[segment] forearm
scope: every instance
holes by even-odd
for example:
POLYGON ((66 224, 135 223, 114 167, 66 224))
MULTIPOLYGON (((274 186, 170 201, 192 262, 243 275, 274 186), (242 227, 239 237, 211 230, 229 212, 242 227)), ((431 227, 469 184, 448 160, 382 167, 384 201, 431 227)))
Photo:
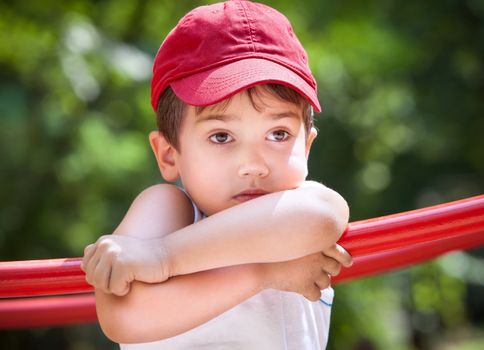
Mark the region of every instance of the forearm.
MULTIPOLYGON (((174 336, 206 322, 266 288, 266 278, 260 275, 261 265, 252 262, 286 261, 323 250, 337 240, 347 222, 346 202, 332 199, 333 193, 324 191, 322 198, 312 192, 302 189, 271 194, 245 203, 205 219, 196 224, 181 228, 192 218, 179 212, 189 213, 190 203, 181 191, 171 186, 157 185, 142 193, 133 204, 124 220, 116 230, 117 234, 149 239, 152 247, 159 247, 178 259, 178 276, 160 284, 133 283, 131 291, 127 296, 118 297, 97 291, 96 298, 99 321, 106 335, 116 342, 126 343, 135 342, 145 342, 174 336), (163 240, 177 235, 177 239, 163 240), (330 200, 323 197, 329 194, 330 200)), ((302 273, 280 274, 284 286, 286 276, 298 276, 302 273)))
POLYGON ((283 261, 294 259, 324 250, 335 243, 341 235, 348 221, 348 211, 346 203, 339 194, 318 184, 309 183, 309 185, 293 190, 269 194, 228 209, 207 218, 196 224, 186 227, 163 238, 160 245, 169 256, 171 276, 178 275, 227 266, 251 263, 283 261))
POLYGON ((176 277, 162 284, 145 284, 137 282, 133 283, 131 291, 127 296, 118 297, 97 291, 96 296, 97 311, 100 324, 105 334, 112 340, 119 343, 130 343, 154 341, 174 336, 187 331, 210 320, 254 295, 263 288, 263 281, 260 277, 258 265, 252 264, 225 268, 176 277))

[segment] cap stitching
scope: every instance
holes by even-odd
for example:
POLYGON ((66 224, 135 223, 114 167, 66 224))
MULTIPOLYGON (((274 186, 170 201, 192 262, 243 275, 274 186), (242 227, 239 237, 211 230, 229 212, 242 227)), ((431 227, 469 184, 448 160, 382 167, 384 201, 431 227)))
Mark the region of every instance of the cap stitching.
POLYGON ((248 9, 245 6, 244 2, 240 0, 239 4, 240 4, 244 15, 247 21, 248 26, 250 43, 252 47, 253 52, 257 52, 256 47, 254 42, 255 40, 251 23, 252 23, 252 19, 250 17, 248 13, 248 9))

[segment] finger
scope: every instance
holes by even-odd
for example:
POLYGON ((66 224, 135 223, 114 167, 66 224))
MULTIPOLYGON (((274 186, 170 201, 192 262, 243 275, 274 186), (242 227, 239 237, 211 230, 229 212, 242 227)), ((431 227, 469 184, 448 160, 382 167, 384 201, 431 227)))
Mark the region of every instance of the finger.
POLYGON ((130 289, 130 282, 132 281, 126 281, 123 277, 123 275, 120 269, 115 266, 114 265, 111 271, 111 275, 109 281, 109 288, 111 292, 115 295, 119 296, 123 296, 129 293, 130 289))
POLYGON ((341 268, 341 263, 340 263, 336 260, 323 254, 322 253, 323 259, 322 266, 322 270, 327 273, 333 276, 337 276, 340 272, 341 268))
POLYGON ((100 261, 94 258, 90 260, 90 261, 87 268, 86 267, 85 278, 86 282, 95 287, 96 287, 95 282, 95 277, 97 266, 99 262, 100 261))
POLYGON ((321 297, 321 291, 318 285, 314 284, 313 284, 307 288, 303 294, 304 297, 310 301, 314 302, 319 300, 321 297))
POLYGON ((93 272, 93 276, 92 281, 95 288, 102 290, 104 293, 109 294, 111 293, 109 289, 109 281, 111 274, 111 262, 108 258, 104 258, 99 261, 95 268, 93 272))
POLYGON ((331 286, 331 276, 325 273, 323 273, 321 277, 317 279, 315 283, 319 289, 320 290, 326 289, 327 288, 331 286))
POLYGON ((341 246, 338 244, 336 244, 331 247, 325 250, 324 250, 323 254, 336 260, 346 267, 350 267, 353 263, 351 255, 341 246))
POLYGON ((85 246, 83 259, 80 266, 83 271, 85 272, 88 264, 95 252, 95 244, 89 244, 86 248, 85 246))
POLYGON ((90 259, 87 264, 86 269, 85 267, 86 280, 89 284, 94 285, 94 281, 95 273, 97 266, 100 262, 102 257, 98 250, 96 248, 96 251, 90 259))

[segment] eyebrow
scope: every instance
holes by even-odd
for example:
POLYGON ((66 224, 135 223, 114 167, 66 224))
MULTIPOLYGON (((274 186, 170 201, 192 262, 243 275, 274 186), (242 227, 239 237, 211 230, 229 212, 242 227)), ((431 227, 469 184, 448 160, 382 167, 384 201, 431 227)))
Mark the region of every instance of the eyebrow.
MULTIPOLYGON (((213 120, 228 122, 229 121, 240 119, 240 117, 234 115, 228 114, 207 114, 205 115, 198 116, 196 123, 200 123, 213 120)), ((297 113, 290 111, 287 112, 277 113, 272 113, 267 115, 270 119, 274 120, 278 120, 286 118, 301 120, 301 116, 297 113)))
POLYGON ((277 120, 285 118, 297 119, 300 120, 301 118, 301 116, 297 113, 290 111, 286 112, 280 113, 269 114, 269 117, 271 117, 271 119, 277 120))
POLYGON ((204 115, 198 116, 198 118, 196 122, 197 124, 200 123, 213 120, 224 121, 228 121, 236 119, 241 119, 233 115, 225 114, 206 114, 208 115, 204 115))

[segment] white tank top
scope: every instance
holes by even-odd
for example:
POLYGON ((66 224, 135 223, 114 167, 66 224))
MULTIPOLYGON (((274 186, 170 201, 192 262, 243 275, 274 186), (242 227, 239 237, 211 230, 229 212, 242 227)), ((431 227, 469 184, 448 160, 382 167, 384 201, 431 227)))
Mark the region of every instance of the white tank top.
MULTIPOLYGON (((134 344, 120 344, 121 350, 187 350, 192 349, 223 350, 315 350, 325 349, 328 338, 331 308, 334 293, 332 288, 323 289, 321 299, 317 302, 311 302, 298 294, 273 290, 266 290, 254 296, 215 318, 191 330, 174 337, 154 342, 134 344)), ((194 203, 195 223, 204 217, 194 203)))

